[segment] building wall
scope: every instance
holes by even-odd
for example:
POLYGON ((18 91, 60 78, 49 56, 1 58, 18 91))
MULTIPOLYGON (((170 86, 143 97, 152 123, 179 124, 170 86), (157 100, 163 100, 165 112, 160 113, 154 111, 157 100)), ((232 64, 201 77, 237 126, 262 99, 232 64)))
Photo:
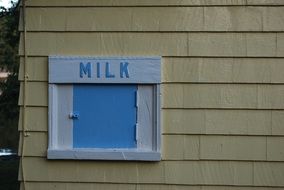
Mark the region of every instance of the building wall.
MULTIPOLYGON (((236 190, 267 190, 284 188, 284 32, 284 1, 279 0, 68 0, 27 0, 27 72, 29 76, 27 86, 27 129, 30 135, 24 138, 25 144, 23 164, 27 189, 36 190, 78 189, 141 190, 145 189, 236 190), (47 55, 127 56, 142 56, 157 55, 162 57, 162 162, 80 161, 50 161, 46 159, 48 128, 48 82, 47 55)), ((23 63, 23 34, 19 51, 23 63)), ((23 64, 21 64, 19 80, 23 81, 23 64)), ((22 87, 18 104, 23 105, 22 87)), ((22 129, 21 117, 18 130, 22 129)))

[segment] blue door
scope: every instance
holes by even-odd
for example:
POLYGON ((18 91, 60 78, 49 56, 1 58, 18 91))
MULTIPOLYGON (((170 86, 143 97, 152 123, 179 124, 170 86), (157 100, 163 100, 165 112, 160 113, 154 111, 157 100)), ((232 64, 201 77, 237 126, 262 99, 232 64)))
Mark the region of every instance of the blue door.
POLYGON ((135 134, 136 116, 137 111, 136 102, 136 97, 137 85, 127 85, 117 84, 113 85, 103 84, 83 84, 73 86, 73 112, 79 114, 78 118, 73 120, 73 148, 136 148, 135 134))

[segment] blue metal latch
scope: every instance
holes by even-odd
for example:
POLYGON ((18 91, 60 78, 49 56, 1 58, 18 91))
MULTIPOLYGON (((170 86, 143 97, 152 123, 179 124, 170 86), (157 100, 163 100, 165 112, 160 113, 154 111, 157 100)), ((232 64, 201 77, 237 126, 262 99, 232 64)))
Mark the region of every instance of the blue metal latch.
POLYGON ((69 115, 69 118, 72 119, 79 119, 79 112, 75 111, 73 113, 72 111, 69 115))

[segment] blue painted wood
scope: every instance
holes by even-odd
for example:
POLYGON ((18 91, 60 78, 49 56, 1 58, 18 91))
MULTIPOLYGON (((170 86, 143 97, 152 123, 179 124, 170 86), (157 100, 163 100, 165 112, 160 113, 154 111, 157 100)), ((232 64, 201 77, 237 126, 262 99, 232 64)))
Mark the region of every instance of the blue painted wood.
POLYGON ((157 84, 161 83, 161 57, 90 57, 68 56, 49 56, 49 83, 115 83, 119 84, 123 83, 140 84, 157 84))
POLYGON ((135 133, 136 116, 137 110, 135 98, 135 94, 137 90, 137 85, 117 84, 113 85, 109 84, 82 84, 73 86, 73 112, 81 114, 78 119, 73 120, 73 148, 136 148, 135 133))

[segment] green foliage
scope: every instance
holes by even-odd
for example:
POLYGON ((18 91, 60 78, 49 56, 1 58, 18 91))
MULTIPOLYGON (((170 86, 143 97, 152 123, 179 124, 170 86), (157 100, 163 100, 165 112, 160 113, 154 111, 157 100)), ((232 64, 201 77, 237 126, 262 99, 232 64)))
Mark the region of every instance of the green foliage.
POLYGON ((6 81, 0 81, 0 91, 2 92, 0 96, 0 148, 10 148, 16 150, 18 145, 18 136, 17 125, 18 121, 19 109, 17 104, 18 100, 19 89, 18 74, 19 59, 17 55, 18 51, 19 34, 18 30, 19 14, 19 9, 17 4, 14 4, 11 8, 7 9, 3 8, 4 7, 0 8, 0 69, 10 73, 6 81))
POLYGON ((18 50, 19 34, 18 30, 19 14, 19 10, 17 4, 14 4, 11 8, 7 9, 6 9, 2 7, 0 9, 0 68, 8 71, 13 73, 17 73, 18 69, 18 65, 19 61, 17 56, 18 50))

